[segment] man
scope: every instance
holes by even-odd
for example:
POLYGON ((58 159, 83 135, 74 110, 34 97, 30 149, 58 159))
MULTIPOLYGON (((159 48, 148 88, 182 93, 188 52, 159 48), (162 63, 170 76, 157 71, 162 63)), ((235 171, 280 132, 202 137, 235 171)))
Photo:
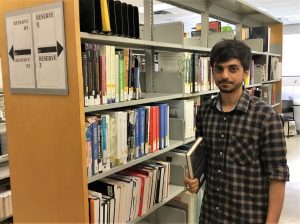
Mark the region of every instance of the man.
MULTIPOLYGON (((250 96, 243 86, 243 82, 247 77, 251 59, 251 49, 242 42, 235 40, 226 40, 216 44, 211 51, 210 61, 215 82, 220 90, 219 96, 201 105, 196 118, 197 136, 203 136, 203 146, 207 152, 207 163, 205 175, 206 181, 199 223, 251 223, 255 224, 264 223, 278 223, 284 199, 285 183, 289 178, 289 172, 286 159, 286 145, 280 118, 272 108, 257 97, 250 96)), ((195 194, 199 189, 199 180, 186 178, 185 183, 189 191, 195 194)))

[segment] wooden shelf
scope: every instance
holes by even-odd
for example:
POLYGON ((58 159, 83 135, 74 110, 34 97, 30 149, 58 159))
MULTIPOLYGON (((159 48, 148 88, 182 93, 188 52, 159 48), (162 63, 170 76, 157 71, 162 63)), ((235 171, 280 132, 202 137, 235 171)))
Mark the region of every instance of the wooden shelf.
POLYGON ((251 84, 253 85, 249 85, 244 88, 249 88, 258 87, 262 85, 263 84, 251 84))
POLYGON ((144 218, 159 208, 180 194, 185 191, 185 188, 183 186, 169 185, 169 196, 163 200, 163 201, 159 203, 154 205, 151 209, 149 209, 147 213, 142 216, 138 217, 130 222, 128 223, 132 224, 136 223, 144 218))

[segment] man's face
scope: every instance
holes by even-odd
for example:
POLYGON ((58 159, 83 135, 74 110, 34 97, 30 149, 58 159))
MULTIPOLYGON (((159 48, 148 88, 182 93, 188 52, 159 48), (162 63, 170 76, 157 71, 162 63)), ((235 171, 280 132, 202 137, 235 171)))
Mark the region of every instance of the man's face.
POLYGON ((248 75, 248 71, 244 71, 243 67, 238 59, 231 59, 227 61, 222 63, 217 64, 215 63, 212 69, 213 73, 213 76, 216 84, 219 88, 221 92, 227 93, 231 93, 234 92, 240 88, 242 88, 242 85, 244 80, 248 75))

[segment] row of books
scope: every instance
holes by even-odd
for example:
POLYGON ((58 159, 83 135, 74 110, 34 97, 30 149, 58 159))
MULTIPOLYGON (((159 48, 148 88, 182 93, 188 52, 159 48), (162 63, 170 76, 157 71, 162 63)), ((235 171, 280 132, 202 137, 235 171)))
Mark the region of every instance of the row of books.
POLYGON ((132 5, 127 3, 113 0, 80 0, 80 30, 83 32, 96 33, 114 35, 123 36, 133 38, 140 38, 139 23, 139 12, 138 7, 132 5))
POLYGON ((9 190, 7 191, 3 191, 5 192, 0 193, 0 219, 3 219, 7 217, 12 216, 12 206, 11 191, 9 190))
POLYGON ((201 55, 197 53, 177 52, 179 53, 169 52, 160 52, 158 55, 158 72, 174 72, 182 74, 184 78, 184 93, 195 93, 195 92, 211 90, 216 89, 216 86, 212 74, 210 63, 210 58, 201 55))
POLYGON ((263 84, 261 87, 261 92, 262 90, 261 96, 262 94, 262 100, 266 102, 267 104, 272 105, 273 105, 280 102, 280 98, 281 98, 280 94, 277 93, 277 85, 275 84, 263 84))
POLYGON ((89 184, 89 195, 90 223, 124 223, 129 222, 139 216, 142 216, 148 212, 155 204, 160 202, 169 195, 170 169, 170 163, 161 161, 147 161, 143 163, 89 184))
POLYGON ((87 43, 82 45, 82 61, 83 71, 85 106, 114 103, 136 99, 141 99, 140 74, 140 56, 134 56, 131 49, 115 49, 115 46, 92 44, 87 43))
POLYGON ((273 56, 269 56, 268 71, 268 80, 277 80, 281 79, 282 66, 282 62, 280 61, 279 57, 273 56))
POLYGON ((109 111, 109 112, 86 117, 86 132, 87 168, 88 178, 116 166, 125 164, 130 161, 141 157, 149 153, 152 153, 169 146, 169 106, 166 104, 156 104, 158 105, 145 106, 127 110, 125 111, 109 111))

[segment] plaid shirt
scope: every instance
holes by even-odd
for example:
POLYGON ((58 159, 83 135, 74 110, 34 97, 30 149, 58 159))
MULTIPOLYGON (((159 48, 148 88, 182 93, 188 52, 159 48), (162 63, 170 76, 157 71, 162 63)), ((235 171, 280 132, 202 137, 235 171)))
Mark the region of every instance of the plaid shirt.
POLYGON ((203 136, 204 145, 208 155, 207 159, 206 180, 204 194, 199 223, 210 223, 214 224, 221 223, 251 223, 255 224, 264 223, 266 219, 268 206, 268 191, 270 179, 288 181, 289 177, 289 172, 286 157, 286 145, 280 116, 276 114, 274 110, 258 98, 250 96, 247 90, 244 90, 242 95, 234 110, 230 112, 223 112, 217 108, 219 97, 214 98, 201 106, 196 118, 197 136, 203 136))

